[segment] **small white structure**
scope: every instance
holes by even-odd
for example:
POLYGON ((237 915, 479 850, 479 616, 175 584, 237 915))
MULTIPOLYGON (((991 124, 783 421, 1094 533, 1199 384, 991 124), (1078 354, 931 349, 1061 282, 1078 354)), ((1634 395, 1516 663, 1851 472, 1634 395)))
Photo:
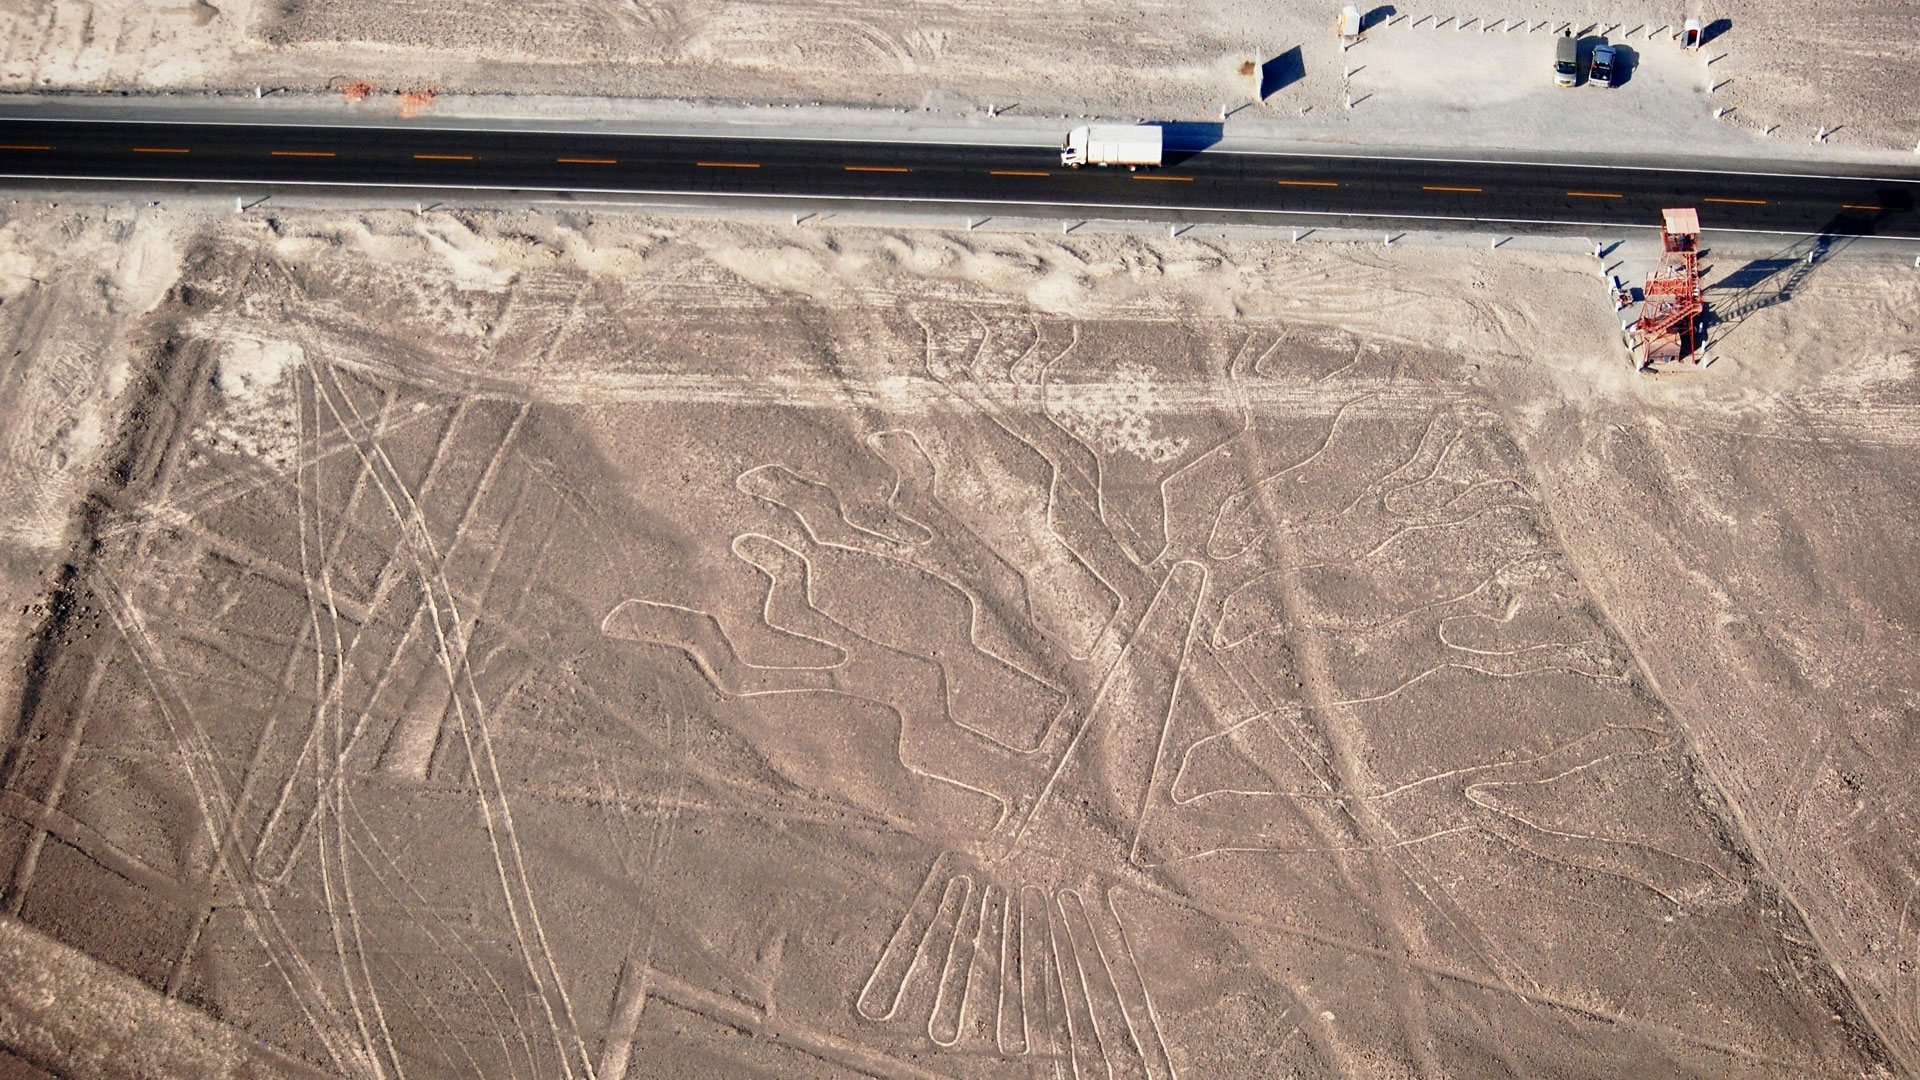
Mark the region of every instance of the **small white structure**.
POLYGON ((1695 16, 1690 16, 1685 19, 1681 36, 1681 45, 1688 50, 1696 50, 1702 44, 1703 28, 1702 18, 1695 16))
POLYGON ((1343 7, 1340 14, 1338 26, 1339 36, 1346 42, 1358 39, 1362 33, 1364 17, 1359 6, 1350 4, 1343 7))

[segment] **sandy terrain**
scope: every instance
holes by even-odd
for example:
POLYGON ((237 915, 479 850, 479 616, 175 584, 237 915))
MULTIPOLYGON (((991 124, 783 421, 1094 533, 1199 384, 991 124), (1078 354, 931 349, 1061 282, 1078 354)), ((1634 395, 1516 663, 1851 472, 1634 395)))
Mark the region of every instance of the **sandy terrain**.
MULTIPOLYGON (((59 469, 38 435, 9 445, 10 479, 43 522, 13 561, 58 586, 15 620, 23 696, 0 772, 0 916, 10 949, 75 950, 128 976, 111 991, 203 1052, 247 1042, 348 1077, 1658 1076, 1910 1076, 1920 1056, 1915 996, 1913 753, 1915 368, 1920 276, 1862 257, 1809 272, 1716 252, 1719 363, 1688 379, 1631 376, 1588 258, 1532 253, 492 214, 103 217, 99 210, 16 207, 4 323, 23 424, 93 424, 59 469)), ((16 996, 1 1031, 76 1025, 16 996)), ((10 1050, 70 1072, 30 1038, 10 1050)))
POLYGON ((1683 9, 1582 0, 1496 0, 1477 8, 1404 7, 1372 31, 1373 42, 1398 45, 1341 54, 1331 31, 1337 3, 1095 3, 1070 6, 947 2, 857 4, 770 0, 587 0, 522 4, 449 4, 433 0, 236 0, 156 5, 124 0, 19 0, 0 11, 0 90, 252 90, 256 84, 318 93, 365 78, 389 93, 425 86, 453 93, 550 94, 762 104, 824 103, 957 114, 1012 107, 1015 114, 1214 119, 1223 104, 1237 108, 1235 127, 1297 138, 1558 148, 1569 127, 1586 143, 1624 144, 1638 151, 1700 149, 1718 125, 1753 134, 1755 154, 1780 143, 1806 144, 1825 126, 1835 148, 1911 149, 1919 139, 1920 47, 1911 32, 1916 0, 1865 5, 1825 0, 1739 0, 1703 13, 1723 28, 1705 51, 1689 57, 1645 32, 1678 23, 1683 9), (1610 93, 1604 111, 1550 86, 1548 36, 1562 21, 1610 34, 1639 53, 1649 75, 1610 93), (1387 107, 1386 88, 1408 80, 1423 89, 1387 107))

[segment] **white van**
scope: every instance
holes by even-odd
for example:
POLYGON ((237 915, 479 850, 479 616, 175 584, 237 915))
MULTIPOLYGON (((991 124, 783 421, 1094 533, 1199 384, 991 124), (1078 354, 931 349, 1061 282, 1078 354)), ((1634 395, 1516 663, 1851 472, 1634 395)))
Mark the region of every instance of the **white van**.
POLYGON ((1554 69, 1556 86, 1571 87, 1578 84, 1578 41, 1569 33, 1557 40, 1554 69))

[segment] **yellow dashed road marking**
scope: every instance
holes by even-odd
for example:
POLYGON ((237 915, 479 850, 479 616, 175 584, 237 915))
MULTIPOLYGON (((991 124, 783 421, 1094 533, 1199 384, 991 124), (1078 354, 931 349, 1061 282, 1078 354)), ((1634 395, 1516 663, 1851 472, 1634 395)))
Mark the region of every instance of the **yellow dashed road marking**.
POLYGON ((1337 182, 1327 181, 1297 180, 1277 180, 1276 184, 1284 186, 1333 187, 1339 186, 1337 182))
POLYGON ((756 169, 762 167, 757 163, 727 162, 716 161, 700 161, 695 164, 700 167, 715 168, 756 169))

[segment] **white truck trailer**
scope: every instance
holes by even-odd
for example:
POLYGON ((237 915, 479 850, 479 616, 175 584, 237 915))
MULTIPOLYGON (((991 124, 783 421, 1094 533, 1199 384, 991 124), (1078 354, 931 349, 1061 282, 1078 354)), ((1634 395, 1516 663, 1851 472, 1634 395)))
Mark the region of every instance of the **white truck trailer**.
POLYGON ((1131 170, 1144 166, 1160 166, 1163 158, 1163 131, 1158 125, 1109 126, 1080 126, 1072 129, 1063 143, 1061 161, 1066 167, 1077 168, 1087 165, 1106 166, 1124 166, 1131 170))

